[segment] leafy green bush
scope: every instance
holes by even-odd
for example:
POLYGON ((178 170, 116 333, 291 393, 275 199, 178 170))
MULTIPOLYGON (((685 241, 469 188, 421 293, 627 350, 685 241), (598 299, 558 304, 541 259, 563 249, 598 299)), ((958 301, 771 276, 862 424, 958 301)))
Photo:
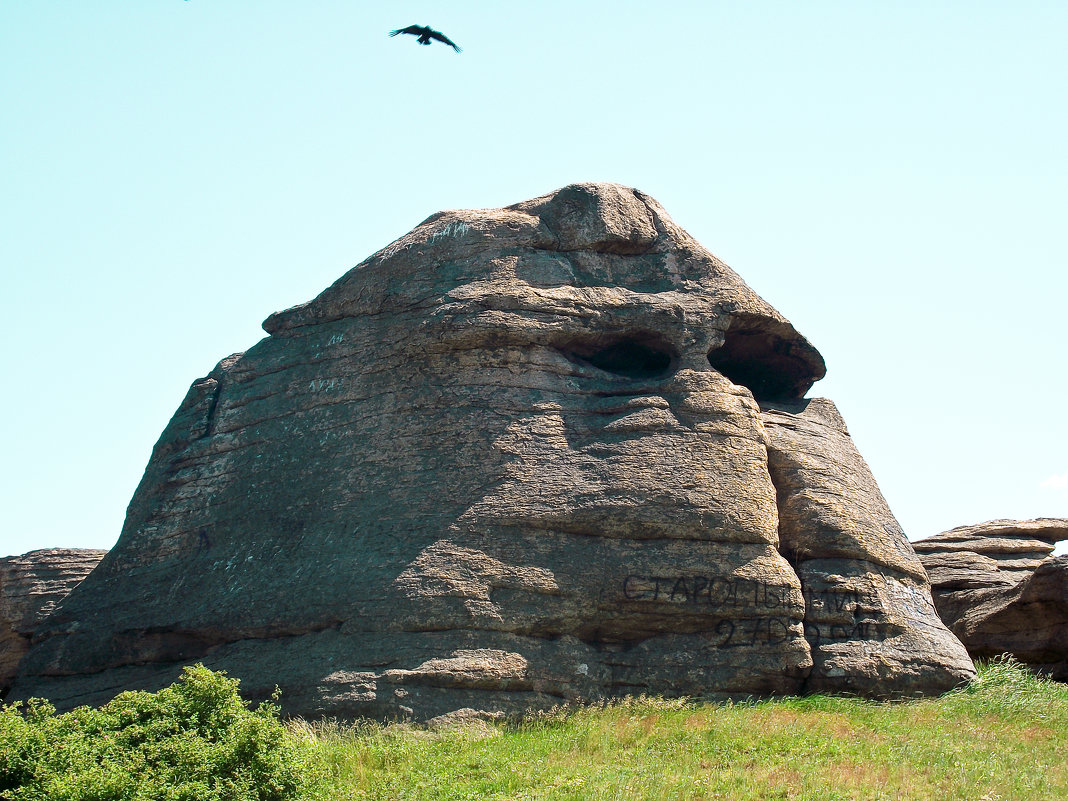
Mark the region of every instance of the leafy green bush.
POLYGON ((253 709, 238 696, 238 680, 198 665, 185 668, 179 681, 155 693, 126 691, 98 710, 86 706, 58 716, 49 703, 35 698, 22 707, 0 707, 0 798, 15 801, 284 801, 298 797, 307 779, 305 755, 279 722, 277 706, 264 703, 253 709))

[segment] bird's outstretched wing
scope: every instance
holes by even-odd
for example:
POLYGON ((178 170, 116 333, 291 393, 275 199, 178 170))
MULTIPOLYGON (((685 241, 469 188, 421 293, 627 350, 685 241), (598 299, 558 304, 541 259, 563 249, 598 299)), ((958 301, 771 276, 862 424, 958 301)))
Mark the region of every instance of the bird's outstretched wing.
POLYGON ((424 33, 424 29, 417 25, 411 25, 405 28, 394 30, 389 33, 390 38, 399 34, 407 34, 420 35, 424 33))
POLYGON ((428 33, 431 38, 442 42, 452 47, 457 53, 462 52, 462 48, 460 47, 439 31, 432 30, 428 33))

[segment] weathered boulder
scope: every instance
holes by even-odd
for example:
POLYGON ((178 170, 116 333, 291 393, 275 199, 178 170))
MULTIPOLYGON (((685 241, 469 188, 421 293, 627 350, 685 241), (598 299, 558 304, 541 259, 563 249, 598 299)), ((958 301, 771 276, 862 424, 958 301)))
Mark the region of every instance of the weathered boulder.
POLYGON ((956 633, 974 659, 984 659, 1008 653, 1037 671, 1063 681, 1068 680, 1068 557, 1051 557, 1056 543, 1068 538, 1068 519, 1042 518, 1027 521, 1001 520, 957 528, 913 543, 931 579, 935 604, 944 622, 956 633))
POLYGON ((69 592, 96 566, 107 551, 83 549, 46 549, 32 551, 21 555, 0 558, 0 697, 8 690, 15 675, 18 664, 29 648, 31 638, 40 623, 69 592))
POLYGON ((805 593, 805 629, 815 664, 804 689, 814 692, 850 692, 873 697, 924 693, 945 685, 947 663, 935 655, 952 654, 961 659, 960 646, 948 636, 933 607, 927 575, 853 442, 838 411, 828 399, 762 405, 763 422, 768 435, 768 468, 778 496, 779 548, 798 575, 805 593))
POLYGON ((637 191, 610 184, 582 184, 504 209, 442 212, 357 266, 311 302, 270 316, 263 325, 270 336, 196 381, 157 443, 115 549, 46 624, 23 665, 15 693, 45 695, 61 707, 103 699, 120 688, 161 686, 194 659, 233 672, 254 695, 280 686, 286 712, 316 715, 434 718, 460 709, 493 715, 641 692, 716 698, 843 690, 881 697, 939 693, 974 675, 967 653, 936 617, 925 575, 830 401, 802 400, 825 369, 819 353, 731 270, 675 225, 657 202, 637 191))

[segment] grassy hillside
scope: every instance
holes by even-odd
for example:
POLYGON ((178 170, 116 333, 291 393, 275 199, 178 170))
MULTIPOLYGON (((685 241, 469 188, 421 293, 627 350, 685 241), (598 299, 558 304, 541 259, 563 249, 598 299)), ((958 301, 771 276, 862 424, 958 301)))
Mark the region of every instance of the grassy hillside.
POLYGON ((978 683, 935 700, 891 704, 839 698, 815 697, 723 706, 699 705, 642 698, 598 708, 567 710, 519 723, 487 725, 433 732, 400 726, 343 726, 294 722, 288 728, 323 775, 318 796, 333 799, 795 799, 810 801, 928 799, 935 801, 1049 801, 1068 797, 1068 687, 1034 678, 1013 663, 982 665, 978 683))

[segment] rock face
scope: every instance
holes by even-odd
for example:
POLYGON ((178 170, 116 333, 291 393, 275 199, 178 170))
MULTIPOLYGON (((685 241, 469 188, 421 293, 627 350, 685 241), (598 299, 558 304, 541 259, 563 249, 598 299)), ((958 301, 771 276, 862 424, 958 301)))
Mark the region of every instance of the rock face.
POLYGON ((0 696, 7 692, 14 678, 18 664, 29 648, 31 638, 40 623, 54 608, 99 562, 108 551, 80 549, 47 549, 32 551, 22 555, 0 558, 0 696))
POLYGON ((48 622, 24 664, 15 692, 48 696, 60 707, 100 700, 121 688, 161 686, 192 660, 232 671, 254 695, 281 685, 284 711, 308 715, 432 718, 459 710, 496 715, 639 692, 719 698, 822 690, 893 696, 938 693, 974 676, 968 654, 937 618, 925 574, 830 401, 802 399, 825 369, 819 353, 730 269, 674 224, 659 204, 640 192, 611 184, 582 184, 503 209, 438 213, 349 272, 312 302, 272 315, 263 324, 270 336, 195 382, 157 444, 115 549, 48 622))
POLYGON ((927 570, 932 583, 935 603, 944 622, 956 633, 973 657, 980 660, 1008 652, 1040 673, 1068 682, 1068 557, 1051 557, 1056 542, 1068 539, 1068 519, 1044 518, 1029 521, 997 520, 977 525, 960 527, 913 544, 927 570))

